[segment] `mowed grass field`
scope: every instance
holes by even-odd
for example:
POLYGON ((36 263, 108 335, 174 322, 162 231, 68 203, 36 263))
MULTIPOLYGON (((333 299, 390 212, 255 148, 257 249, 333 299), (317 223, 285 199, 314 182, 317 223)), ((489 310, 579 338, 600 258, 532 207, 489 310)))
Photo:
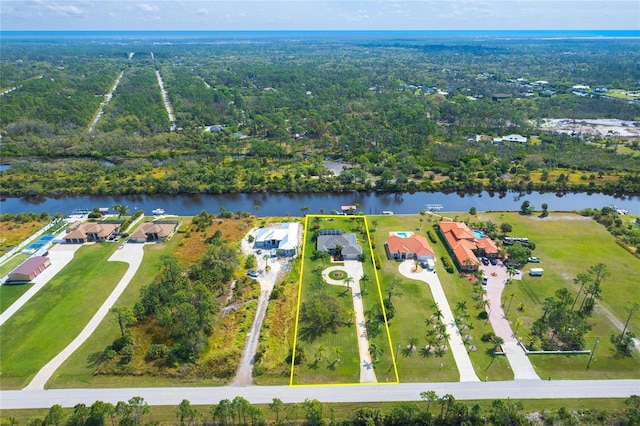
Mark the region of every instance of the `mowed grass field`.
MULTIPOLYGON (((377 224, 375 233, 376 249, 382 262, 383 268, 379 273, 384 290, 383 295, 393 279, 400 278, 402 283, 397 287, 398 295, 393 298, 397 316, 390 323, 390 333, 395 347, 400 344, 398 363, 400 382, 459 381, 459 374, 453 357, 448 350, 443 357, 432 356, 425 358, 417 351, 413 353, 405 350, 411 338, 418 338, 418 348, 424 347, 427 343, 426 334, 428 330, 425 321, 435 311, 433 298, 428 284, 403 278, 398 271, 399 262, 387 259, 384 244, 390 232, 408 231, 423 235, 436 221, 429 216, 408 215, 368 217, 369 222, 377 224)), ((468 351, 477 376, 482 380, 508 380, 514 378, 508 363, 504 357, 492 357, 488 352, 493 346, 479 341, 482 334, 491 331, 491 325, 477 318, 480 309, 476 308, 472 296, 471 283, 455 274, 448 274, 441 265, 440 256, 447 255, 443 244, 429 242, 436 254, 436 269, 450 306, 456 316, 456 304, 462 301, 466 302, 472 329, 464 332, 472 337, 468 344, 477 349, 468 351)))
POLYGON ((95 244, 81 247, 72 261, 39 292, 0 328, 0 344, 2 348, 1 389, 14 389, 24 387, 40 368, 49 361, 76 337, 111 292, 123 275, 127 268, 126 263, 106 261, 116 248, 117 244, 95 244))
MULTIPOLYGON (((313 253, 317 247, 313 238, 315 225, 324 230, 334 229, 357 234, 358 244, 362 245, 365 261, 362 265, 364 274, 370 278, 366 283, 360 282, 361 287, 365 287, 363 298, 365 317, 370 316, 366 312, 377 310, 381 305, 381 296, 376 282, 368 244, 361 237, 358 228, 365 229, 366 225, 363 217, 309 217, 305 235, 305 245, 300 295, 300 306, 321 292, 329 295, 339 301, 346 313, 335 333, 329 331, 318 336, 311 336, 304 333, 305 325, 302 321, 298 323, 296 345, 304 350, 307 360, 294 366, 292 384, 360 383, 360 361, 357 336, 356 322, 349 319, 354 309, 351 290, 345 291, 346 287, 326 284, 318 285, 318 274, 327 267, 339 266, 341 262, 324 262, 320 259, 312 260, 313 253), (334 348, 340 348, 341 353, 337 356, 334 348)), ((393 366, 390 346, 385 324, 381 323, 376 330, 370 330, 369 343, 383 350, 373 367, 379 382, 397 382, 393 366)))
MULTIPOLYGON (((89 339, 64 363, 47 384, 48 388, 79 388, 102 387, 144 387, 186 385, 193 386, 215 385, 211 382, 201 381, 188 381, 159 376, 121 376, 93 375, 97 367, 92 360, 94 355, 101 352, 121 334, 115 316, 107 315, 89 339)), ((132 307, 140 297, 140 289, 153 281, 157 275, 162 256, 174 254, 182 245, 190 240, 184 238, 185 234, 178 233, 173 236, 171 240, 160 244, 149 244, 144 246, 144 255, 142 263, 136 274, 114 306, 125 306, 132 307)), ((135 354, 143 357, 145 355, 135 354)))
MULTIPOLYGON (((542 302, 553 295, 559 288, 567 287, 575 296, 580 288, 572 281, 578 273, 586 272, 591 266, 601 263, 606 265, 611 275, 602 282, 602 298, 589 322, 594 327, 586 336, 586 349, 593 349, 597 337, 599 341, 593 361, 587 371, 588 355, 561 356, 557 355, 529 356, 540 376, 562 379, 640 378, 640 353, 633 351, 633 357, 617 358, 610 340, 611 335, 619 332, 610 317, 614 317, 620 323, 624 324, 628 316, 628 309, 637 301, 640 290, 640 260, 615 243, 614 237, 609 234, 604 227, 591 219, 576 214, 551 212, 549 217, 522 216, 515 212, 501 213, 479 214, 476 220, 492 220, 495 224, 508 223, 514 227, 511 236, 528 238, 536 244, 533 255, 541 259, 541 264, 529 264, 522 267, 522 281, 514 280, 512 285, 503 294, 503 303, 507 303, 508 295, 513 292, 515 296, 508 318, 514 325, 518 323, 518 334, 526 342, 532 322, 542 316, 542 302), (544 269, 543 277, 529 277, 528 272, 531 267, 540 267, 544 269), (513 308, 523 304, 523 312, 513 308)), ((629 320, 629 330, 640 335, 640 312, 629 320)))

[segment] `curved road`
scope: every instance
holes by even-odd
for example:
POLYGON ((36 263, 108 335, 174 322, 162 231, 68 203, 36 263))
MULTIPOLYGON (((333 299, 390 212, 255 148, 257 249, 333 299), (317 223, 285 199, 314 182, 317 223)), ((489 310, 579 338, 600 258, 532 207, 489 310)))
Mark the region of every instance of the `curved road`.
POLYGON ((496 399, 594 398, 625 398, 635 394, 640 394, 640 380, 569 380, 567 381, 521 381, 487 382, 423 383, 392 384, 388 385, 321 386, 288 387, 284 386, 268 386, 197 388, 137 388, 115 389, 77 389, 0 391, 0 400, 4 409, 48 408, 57 403, 65 407, 72 407, 79 403, 89 405, 98 400, 115 404, 119 401, 126 401, 135 396, 141 396, 149 405, 171 405, 176 406, 184 399, 195 405, 204 405, 215 404, 222 400, 241 396, 253 403, 270 403, 274 397, 286 403, 299 403, 307 399, 317 399, 323 402, 351 402, 418 401, 420 392, 432 390, 439 395, 452 394, 457 400, 496 399))

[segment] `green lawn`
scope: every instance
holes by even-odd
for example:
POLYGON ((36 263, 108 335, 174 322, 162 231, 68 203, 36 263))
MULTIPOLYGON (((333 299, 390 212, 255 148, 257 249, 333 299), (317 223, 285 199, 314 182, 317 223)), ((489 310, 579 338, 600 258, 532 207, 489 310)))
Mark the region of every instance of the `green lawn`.
MULTIPOLYGON (((314 339, 310 339, 303 336, 301 324, 298 328, 297 345, 303 348, 307 361, 295 366, 293 384, 358 383, 360 379, 360 361, 358 349, 356 324, 347 316, 335 333, 328 332, 314 339), (334 363, 336 357, 332 350, 337 347, 341 348, 340 362, 334 363), (321 361, 315 362, 316 354, 321 346, 325 349, 321 361)), ((349 233, 354 232, 358 237, 358 242, 363 248, 366 260, 363 264, 363 271, 371 280, 365 284, 365 292, 363 302, 365 312, 380 306, 380 294, 377 287, 368 246, 355 229, 359 226, 364 227, 364 217, 334 218, 320 218, 316 221, 311 217, 308 224, 311 229, 316 224, 323 229, 339 229, 349 233)), ((312 297, 319 291, 327 293, 338 299, 346 311, 353 311, 351 292, 345 292, 343 287, 325 284, 321 289, 314 290, 313 283, 317 281, 317 273, 321 269, 341 263, 323 263, 321 259, 311 260, 315 247, 312 229, 306 234, 306 243, 300 305, 312 297)), ((397 381, 393 367, 386 327, 382 323, 376 331, 370 330, 369 342, 383 350, 374 368, 379 382, 389 381, 393 382, 397 381)))
MULTIPOLYGON (((627 310, 635 300, 638 290, 637 272, 640 268, 640 261, 617 244, 605 228, 589 218, 569 213, 550 213, 549 217, 542 219, 535 216, 523 216, 513 212, 484 214, 478 216, 479 220, 490 220, 498 224, 505 222, 513 226, 512 236, 527 237, 536 244, 534 255, 542 260, 538 266, 544 269, 543 277, 530 277, 527 273, 532 264, 521 267, 524 276, 521 281, 515 280, 509 289, 503 293, 503 303, 507 303, 510 292, 516 296, 508 315, 509 320, 518 327, 518 334, 525 342, 532 322, 542 315, 541 305, 545 298, 553 296, 556 290, 566 287, 576 294, 579 288, 572 280, 579 273, 584 272, 597 263, 605 264, 612 275, 603 282, 602 300, 597 302, 624 324, 628 314, 627 310), (523 310, 512 308, 522 304, 523 310)), ((635 351, 633 358, 620 359, 613 356, 613 347, 609 339, 610 335, 618 332, 610 320, 597 309, 589 321, 594 327, 586 336, 586 349, 592 349, 597 337, 600 341, 590 368, 586 370, 589 355, 565 356, 531 356, 530 358, 542 378, 550 376, 560 379, 635 378, 640 377, 640 357, 635 351)), ((640 332, 640 315, 635 315, 629 323, 629 329, 637 334, 640 332)))
MULTIPOLYGON (((401 347, 398 365, 401 382, 442 381, 457 381, 460 376, 452 355, 448 351, 443 358, 434 357, 424 358, 417 353, 407 356, 408 352, 402 350, 407 346, 409 338, 416 337, 420 340, 419 347, 426 345, 426 326, 424 322, 433 312, 433 297, 427 284, 409 280, 401 276, 398 270, 398 262, 386 259, 384 243, 390 231, 409 231, 425 235, 427 229, 433 225, 430 216, 406 215, 380 216, 368 219, 377 223, 376 239, 378 252, 383 264, 383 269, 379 272, 383 282, 387 284, 394 278, 402 278, 401 294, 394 298, 397 315, 390 326, 391 336, 395 346, 400 343, 401 347)), ((462 301, 466 302, 470 318, 470 325, 474 328, 467 332, 471 337, 470 344, 478 349, 469 352, 477 376, 482 380, 508 380, 514 377, 505 357, 491 357, 488 351, 493 345, 479 341, 482 334, 492 330, 490 324, 476 318, 481 310, 475 306, 475 302, 472 298, 471 283, 455 274, 448 274, 441 265, 440 256, 448 254, 442 242, 429 243, 436 253, 436 269, 451 308, 455 312, 456 304, 462 301)))
POLYGON ((126 270, 127 264, 119 262, 105 262, 117 247, 113 244, 95 244, 80 248, 72 261, 33 298, 0 328, 0 339, 2 350, 2 389, 14 389, 24 387, 41 367, 49 361, 76 337, 116 285, 126 270))
POLYGON ((19 284, 5 284, 0 286, 0 313, 5 311, 9 307, 19 298, 31 287, 33 286, 33 283, 23 283, 19 284))
POLYGON ((0 278, 6 275, 30 257, 30 255, 18 253, 19 254, 15 254, 0 265, 0 278))
MULTIPOLYGON (((142 387, 165 386, 210 386, 220 384, 201 380, 181 380, 174 378, 150 376, 116 376, 94 375, 95 366, 91 361, 92 355, 101 352, 119 336, 120 332, 117 322, 113 316, 108 315, 100 324, 92 335, 60 368, 48 383, 46 387, 55 388, 123 387, 142 387)), ((155 244, 145 245, 143 261, 135 276, 114 306, 133 306, 135 302, 139 300, 140 289, 151 282, 156 277, 161 257, 173 253, 184 240, 184 234, 178 233, 173 236, 171 240, 161 244, 155 244)))

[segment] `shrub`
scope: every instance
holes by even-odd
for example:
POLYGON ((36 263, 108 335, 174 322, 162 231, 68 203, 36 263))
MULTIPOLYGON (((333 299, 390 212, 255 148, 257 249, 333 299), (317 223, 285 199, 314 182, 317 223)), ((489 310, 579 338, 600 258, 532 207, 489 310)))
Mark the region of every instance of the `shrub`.
POLYGON ((381 261, 378 253, 374 251, 373 255, 373 259, 375 268, 379 270, 381 269, 382 265, 381 266, 381 261))
MULTIPOLYGON (((490 332, 483 334, 481 337, 481 341, 484 342, 489 342, 492 340, 495 335, 495 333, 491 332, 490 332)), ((482 313, 486 313, 485 314, 487 313, 483 311, 482 313)))
POLYGON ((441 259, 443 266, 448 273, 453 273, 454 271, 454 267, 448 257, 444 256, 442 256, 441 259))
POLYGON ((427 230, 427 235, 429 239, 432 243, 437 244, 438 242, 438 240, 436 235, 434 231, 430 229, 427 230))
POLYGON ((149 348, 147 352, 147 358, 151 360, 154 360, 161 359, 167 356, 168 352, 168 348, 166 345, 162 344, 152 344, 149 348))
POLYGON ((488 313, 485 311, 481 311, 478 316, 478 318, 482 320, 486 320, 488 317, 488 313))

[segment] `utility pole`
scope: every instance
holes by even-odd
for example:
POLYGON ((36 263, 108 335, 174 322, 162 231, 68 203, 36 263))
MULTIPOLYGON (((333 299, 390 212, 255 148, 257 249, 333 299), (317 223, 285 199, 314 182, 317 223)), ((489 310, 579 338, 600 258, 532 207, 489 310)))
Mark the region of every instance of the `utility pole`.
POLYGON ((597 337, 589 359, 587 364, 586 369, 589 369, 590 364, 593 358, 596 348, 599 343, 599 338, 597 337))

